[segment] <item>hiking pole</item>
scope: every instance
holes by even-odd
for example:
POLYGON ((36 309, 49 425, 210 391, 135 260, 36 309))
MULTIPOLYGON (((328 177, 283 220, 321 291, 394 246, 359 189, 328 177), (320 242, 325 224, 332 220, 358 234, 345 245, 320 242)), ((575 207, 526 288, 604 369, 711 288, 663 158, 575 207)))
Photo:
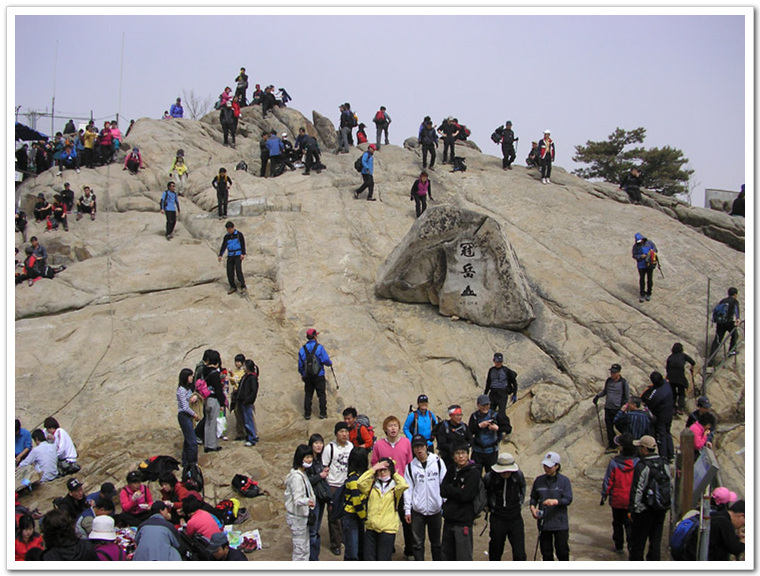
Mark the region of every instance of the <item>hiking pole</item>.
POLYGON ((594 410, 597 416, 600 432, 601 441, 604 446, 605 443, 605 439, 600 415, 598 409, 598 408, 595 404, 594 410))
POLYGON ((335 380, 336 386, 336 390, 339 390, 339 384, 336 377, 333 366, 331 364, 330 369, 331 367, 331 371, 335 380))
POLYGON ((662 279, 665 279, 664 274, 662 271, 659 259, 658 257, 657 262, 657 268, 659 271, 661 275, 662 279))
MULTIPOLYGON (((533 561, 535 562, 537 558, 537 554, 539 547, 542 530, 543 517, 541 517, 538 522, 538 533, 535 550, 534 549, 534 554, 533 561)), ((538 511, 541 512, 541 510, 538 511)))

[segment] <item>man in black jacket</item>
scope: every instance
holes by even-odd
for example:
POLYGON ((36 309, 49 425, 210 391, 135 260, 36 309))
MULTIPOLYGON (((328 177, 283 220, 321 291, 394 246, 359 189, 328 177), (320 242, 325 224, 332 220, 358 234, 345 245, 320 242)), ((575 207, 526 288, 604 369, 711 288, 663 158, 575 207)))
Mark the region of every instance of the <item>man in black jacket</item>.
POLYGON ((734 328, 740 324, 740 307, 738 299, 738 290, 734 287, 728 288, 728 296, 720 301, 716 308, 717 309, 725 310, 725 314, 717 314, 713 311, 713 319, 716 324, 716 334, 711 349, 711 355, 713 355, 720 345, 727 333, 731 334, 730 342, 729 357, 738 354, 735 348, 738 335, 734 328))
POLYGON ((520 138, 516 138, 512 129, 512 122, 507 120, 505 127, 502 131, 502 137, 501 144, 503 155, 503 170, 511 170, 511 164, 515 161, 516 155, 514 144, 520 138))
POLYGON ((558 561, 569 561, 569 522, 567 508, 572 502, 573 498, 571 483, 567 477, 559 473, 561 467, 559 454, 550 452, 545 455, 542 464, 545 474, 538 476, 533 483, 530 495, 530 508, 533 518, 538 520, 540 549, 544 561, 553 561, 555 550, 558 561))
POLYGON ((503 354, 496 352, 493 358, 494 366, 489 369, 484 393, 490 396, 491 402, 495 409, 504 414, 506 413, 506 408, 510 395, 512 398, 512 402, 515 403, 517 399, 516 395, 518 387, 516 378, 517 376, 516 372, 503 365, 503 354))
POLYGON ((459 130, 458 126, 454 123, 454 119, 451 116, 443 121, 442 125, 438 128, 438 132, 443 136, 444 147, 442 164, 454 163, 455 149, 455 145, 459 130))
POLYGON ((72 478, 67 481, 68 494, 55 502, 55 506, 58 510, 62 510, 68 513, 72 520, 76 520, 81 513, 87 510, 90 506, 86 499, 84 492, 83 485, 77 478, 72 478))
POLYGON ((609 370, 610 375, 606 380, 603 390, 594 396, 593 403, 596 405, 601 397, 605 396, 605 420, 608 444, 607 452, 615 452, 617 448, 614 443, 615 432, 614 429, 614 421, 620 409, 628 403, 630 394, 629 386, 625 378, 620 375, 621 369, 620 364, 614 363, 609 370))
POLYGON ((625 190, 629 197, 632 203, 638 205, 642 203, 642 198, 640 188, 642 180, 638 168, 633 167, 628 174, 625 175, 622 179, 619 188, 625 190))
POLYGON ((674 457, 674 451, 672 437, 670 431, 673 417, 674 399, 671 385, 658 371, 650 373, 650 380, 652 384, 642 395, 642 401, 649 409, 655 420, 654 426, 656 439, 660 456, 666 461, 671 461, 674 457))
POLYGON ((463 415, 461 406, 457 405, 453 405, 448 408, 449 419, 440 423, 436 432, 436 438, 439 455, 446 466, 447 470, 453 470, 455 466, 453 458, 453 446, 464 441, 468 446, 472 446, 473 440, 469 427, 462 422, 463 415))
POLYGON ((737 531, 745 526, 745 500, 738 500, 729 506, 727 510, 714 511, 711 516, 708 561, 728 561, 730 554, 737 556, 745 551, 744 535, 737 535, 737 531))
POLYGON ((526 490, 526 482, 523 474, 510 453, 500 453, 496 463, 486 475, 484 481, 487 491, 490 514, 489 547, 488 552, 490 561, 501 561, 504 550, 506 539, 509 538, 513 561, 526 561, 524 523, 521 514, 521 507, 524 501, 526 490))
POLYGON ((480 470, 469 458, 469 446, 463 441, 459 441, 452 446, 453 466, 448 469, 440 488, 441 496, 446 499, 443 505, 442 513, 444 520, 442 540, 442 561, 473 561, 473 539, 472 532, 475 515, 473 503, 477 495, 480 484, 480 470))

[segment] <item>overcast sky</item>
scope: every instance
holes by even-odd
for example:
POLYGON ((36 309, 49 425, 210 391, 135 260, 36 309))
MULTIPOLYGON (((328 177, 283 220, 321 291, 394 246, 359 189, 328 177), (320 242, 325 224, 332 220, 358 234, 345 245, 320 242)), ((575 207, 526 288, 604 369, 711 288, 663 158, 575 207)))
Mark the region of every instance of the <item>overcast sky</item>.
MULTIPOLYGON (((438 15, 342 15, 356 9, 297 9, 310 15, 240 15, 244 10, 215 10, 223 15, 22 15, 29 8, 8 11, 9 32, 15 27, 15 54, 9 53, 9 103, 25 111, 50 109, 54 94, 58 131, 70 116, 90 116, 105 120, 120 112, 123 129, 131 118, 160 117, 184 90, 215 97, 234 80, 241 65, 247 68, 250 82, 285 87, 293 98, 291 105, 310 118, 313 109, 338 121, 338 104, 348 101, 367 125, 381 104, 392 117, 391 142, 396 145, 415 133, 423 117, 429 114, 436 123, 451 114, 472 129, 472 139, 488 154, 501 155, 489 137, 495 127, 511 119, 519 142, 518 161, 523 163, 531 141, 539 138, 544 129, 552 129, 558 165, 572 171, 574 147, 589 140, 603 140, 617 128, 647 128, 646 147, 672 146, 681 149, 695 171, 693 181, 698 184, 694 204, 702 205, 704 187, 737 190, 753 167, 745 165, 745 144, 752 146, 752 132, 745 132, 746 116, 745 55, 745 26, 752 26, 752 8, 711 15, 692 15, 671 10, 672 15, 625 14, 599 15, 556 9, 509 15, 505 9, 486 9, 477 15, 445 15, 438 9, 416 9, 417 14, 438 11, 438 15), (121 71, 122 33, 124 45, 123 78, 121 71)), ((50 118, 39 119, 38 129, 50 133, 50 118)), ((164 13, 188 13, 184 8, 173 8, 164 13)), ((374 9, 381 14, 399 9, 374 9)))

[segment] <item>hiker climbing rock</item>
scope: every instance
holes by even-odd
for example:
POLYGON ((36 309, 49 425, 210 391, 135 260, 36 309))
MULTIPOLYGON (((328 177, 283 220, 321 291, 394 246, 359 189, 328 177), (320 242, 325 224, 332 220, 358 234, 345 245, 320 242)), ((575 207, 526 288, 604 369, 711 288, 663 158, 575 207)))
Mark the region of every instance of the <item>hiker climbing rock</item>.
POLYGON ((653 273, 658 261, 657 250, 655 244, 640 233, 635 233, 635 243, 632 248, 632 258, 637 261, 637 267, 639 275, 639 289, 640 295, 639 302, 649 301, 651 297, 653 285, 653 273))

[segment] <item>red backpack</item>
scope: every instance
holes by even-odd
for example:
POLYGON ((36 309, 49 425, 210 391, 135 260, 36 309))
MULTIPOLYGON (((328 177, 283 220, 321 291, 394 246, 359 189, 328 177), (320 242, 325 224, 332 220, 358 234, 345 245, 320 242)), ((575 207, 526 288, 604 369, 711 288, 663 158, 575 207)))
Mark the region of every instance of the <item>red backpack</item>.
POLYGON ((373 122, 377 123, 381 123, 386 121, 385 114, 382 110, 379 110, 376 114, 374 119, 373 122))
POLYGON ((612 508, 625 509, 629 507, 631 487, 632 483, 634 468, 634 459, 627 459, 621 462, 616 460, 617 465, 612 468, 609 482, 608 493, 611 497, 610 502, 612 508))

